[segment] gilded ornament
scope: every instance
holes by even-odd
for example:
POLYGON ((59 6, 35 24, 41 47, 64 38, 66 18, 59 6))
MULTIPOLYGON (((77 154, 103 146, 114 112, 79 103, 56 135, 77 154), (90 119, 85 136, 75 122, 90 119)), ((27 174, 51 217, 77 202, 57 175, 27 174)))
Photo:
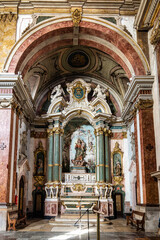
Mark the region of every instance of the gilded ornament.
POLYGON ((74 27, 78 27, 82 17, 82 15, 81 11, 80 11, 77 9, 76 8, 72 14, 72 18, 74 27))
POLYGON ((81 184, 75 184, 73 188, 74 191, 78 191, 78 192, 86 190, 85 189, 85 187, 81 184))
POLYGON ((34 185, 36 186, 40 186, 38 185, 43 186, 44 184, 44 178, 46 177, 42 176, 34 176, 34 178, 36 182, 34 185))
POLYGON ((123 138, 127 138, 127 132, 122 132, 122 134, 123 138))
POLYGON ((113 179, 115 183, 115 185, 121 185, 121 183, 123 180, 123 176, 114 176, 113 179))
POLYGON ((47 131, 48 137, 53 136, 53 129, 47 129, 47 131))
POLYGON ((159 20, 158 27, 157 28, 153 30, 150 40, 151 44, 155 45, 159 43, 160 41, 160 17, 159 20))

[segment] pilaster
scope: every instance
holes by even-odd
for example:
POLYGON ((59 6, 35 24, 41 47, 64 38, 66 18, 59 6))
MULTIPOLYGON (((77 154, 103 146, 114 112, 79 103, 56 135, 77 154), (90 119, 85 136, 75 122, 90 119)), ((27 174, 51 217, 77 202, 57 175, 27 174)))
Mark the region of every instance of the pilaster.
POLYGON ((140 76, 133 79, 125 96, 123 116, 124 120, 134 118, 135 136, 136 163, 137 179, 137 198, 138 204, 153 205, 158 204, 158 187, 157 182, 151 177, 151 173, 157 170, 156 164, 155 143, 154 129, 153 116, 153 107, 152 92, 153 76, 140 76))

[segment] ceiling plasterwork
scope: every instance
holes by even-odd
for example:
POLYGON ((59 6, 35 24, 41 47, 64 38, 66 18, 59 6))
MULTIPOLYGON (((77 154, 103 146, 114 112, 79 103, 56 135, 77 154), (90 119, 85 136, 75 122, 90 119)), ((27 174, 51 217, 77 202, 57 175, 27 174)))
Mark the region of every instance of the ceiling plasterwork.
POLYGON ((89 76, 90 77, 96 78, 108 84, 112 88, 119 94, 122 99, 128 87, 127 83, 129 80, 127 77, 125 72, 121 66, 117 63, 108 55, 92 48, 88 48, 80 46, 75 46, 73 47, 63 48, 51 53, 49 55, 45 56, 37 61, 29 70, 25 76, 24 80, 31 92, 31 95, 35 97, 47 87, 47 86, 52 85, 60 80, 60 79, 75 75, 89 76), (35 95, 35 89, 37 89, 37 93, 35 95))

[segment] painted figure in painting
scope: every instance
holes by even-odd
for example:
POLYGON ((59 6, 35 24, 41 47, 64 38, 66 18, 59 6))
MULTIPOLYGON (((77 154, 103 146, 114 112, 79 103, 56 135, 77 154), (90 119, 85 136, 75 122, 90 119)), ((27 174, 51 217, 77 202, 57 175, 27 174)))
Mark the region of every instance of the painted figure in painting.
POLYGON ((119 161, 116 163, 115 170, 116 176, 121 176, 121 165, 119 161))
POLYGON ((44 174, 43 161, 40 157, 37 161, 37 175, 43 175, 44 174))
POLYGON ((84 140, 78 139, 76 144, 75 145, 76 154, 75 155, 75 159, 73 160, 72 161, 74 165, 78 165, 83 166, 85 162, 84 160, 86 153, 86 142, 85 144, 84 140))

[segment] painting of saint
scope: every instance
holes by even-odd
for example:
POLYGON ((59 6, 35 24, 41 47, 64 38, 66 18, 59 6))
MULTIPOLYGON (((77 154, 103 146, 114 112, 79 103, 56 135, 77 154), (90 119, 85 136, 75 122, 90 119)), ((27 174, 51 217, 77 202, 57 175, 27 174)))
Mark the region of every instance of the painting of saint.
POLYGON ((114 174, 114 176, 121 176, 122 174, 121 158, 121 157, 119 153, 115 153, 113 157, 114 165, 114 170, 113 168, 114 174))
POLYGON ((36 163, 37 167, 36 165, 37 172, 37 175, 44 175, 44 156, 42 152, 41 152, 37 154, 37 165, 36 163))

